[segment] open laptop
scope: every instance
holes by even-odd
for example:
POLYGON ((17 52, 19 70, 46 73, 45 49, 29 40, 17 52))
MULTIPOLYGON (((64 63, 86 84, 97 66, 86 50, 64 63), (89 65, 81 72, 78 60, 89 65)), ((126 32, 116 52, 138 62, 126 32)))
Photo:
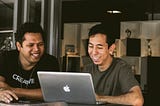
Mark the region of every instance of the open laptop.
POLYGON ((49 72, 39 71, 37 72, 41 87, 43 95, 45 102, 62 102, 73 103, 90 104, 101 104, 101 102, 96 101, 94 89, 94 86, 93 86, 91 74, 87 73, 83 73, 65 72, 49 72))

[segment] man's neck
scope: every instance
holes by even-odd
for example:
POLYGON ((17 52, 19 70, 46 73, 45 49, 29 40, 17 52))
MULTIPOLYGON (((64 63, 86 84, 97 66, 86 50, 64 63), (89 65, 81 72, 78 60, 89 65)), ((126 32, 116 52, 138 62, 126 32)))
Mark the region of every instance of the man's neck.
POLYGON ((32 64, 23 59, 19 58, 19 63, 20 61, 21 66, 24 70, 28 70, 28 71, 32 69, 36 64, 36 63, 33 64, 32 62, 32 64))
POLYGON ((109 68, 112 63, 113 58, 111 57, 113 56, 109 56, 106 62, 105 61, 103 65, 99 65, 98 68, 100 71, 105 71, 109 68))

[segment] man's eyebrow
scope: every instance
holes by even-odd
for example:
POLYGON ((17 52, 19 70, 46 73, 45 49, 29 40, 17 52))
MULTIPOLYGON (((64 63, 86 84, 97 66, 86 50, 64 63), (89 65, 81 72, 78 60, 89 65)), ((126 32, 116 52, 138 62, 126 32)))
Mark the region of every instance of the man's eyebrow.
POLYGON ((101 44, 97 44, 97 46, 104 46, 101 44))

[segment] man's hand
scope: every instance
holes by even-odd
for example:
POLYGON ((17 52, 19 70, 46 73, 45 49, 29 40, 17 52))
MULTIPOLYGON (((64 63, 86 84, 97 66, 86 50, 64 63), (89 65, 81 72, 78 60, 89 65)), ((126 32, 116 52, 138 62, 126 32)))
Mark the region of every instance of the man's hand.
POLYGON ((18 100, 18 98, 16 94, 10 90, 5 89, 1 88, 0 91, 0 101, 2 101, 6 103, 9 103, 14 100, 18 100))
POLYGON ((12 91, 12 87, 11 87, 6 83, 2 81, 0 81, 0 101, 2 101, 6 103, 9 103, 14 100, 18 100, 18 96, 12 91))

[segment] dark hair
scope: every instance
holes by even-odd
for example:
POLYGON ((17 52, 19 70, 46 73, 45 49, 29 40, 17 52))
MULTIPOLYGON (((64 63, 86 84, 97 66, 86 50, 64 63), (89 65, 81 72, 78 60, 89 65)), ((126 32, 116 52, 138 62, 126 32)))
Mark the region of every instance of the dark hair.
POLYGON ((115 43, 115 41, 116 37, 113 35, 112 34, 109 29, 110 28, 106 28, 108 27, 102 24, 96 24, 95 26, 91 27, 88 34, 89 38, 91 38, 89 37, 99 33, 102 34, 106 35, 106 43, 108 43, 109 47, 114 43, 115 43))
POLYGON ((25 39, 24 38, 25 33, 29 32, 30 34, 30 32, 33 33, 40 33, 42 36, 43 42, 45 40, 44 36, 44 32, 41 26, 39 26, 41 25, 37 23, 27 22, 23 24, 17 29, 17 30, 15 34, 15 38, 16 42, 20 42, 21 45, 22 43, 25 39))

